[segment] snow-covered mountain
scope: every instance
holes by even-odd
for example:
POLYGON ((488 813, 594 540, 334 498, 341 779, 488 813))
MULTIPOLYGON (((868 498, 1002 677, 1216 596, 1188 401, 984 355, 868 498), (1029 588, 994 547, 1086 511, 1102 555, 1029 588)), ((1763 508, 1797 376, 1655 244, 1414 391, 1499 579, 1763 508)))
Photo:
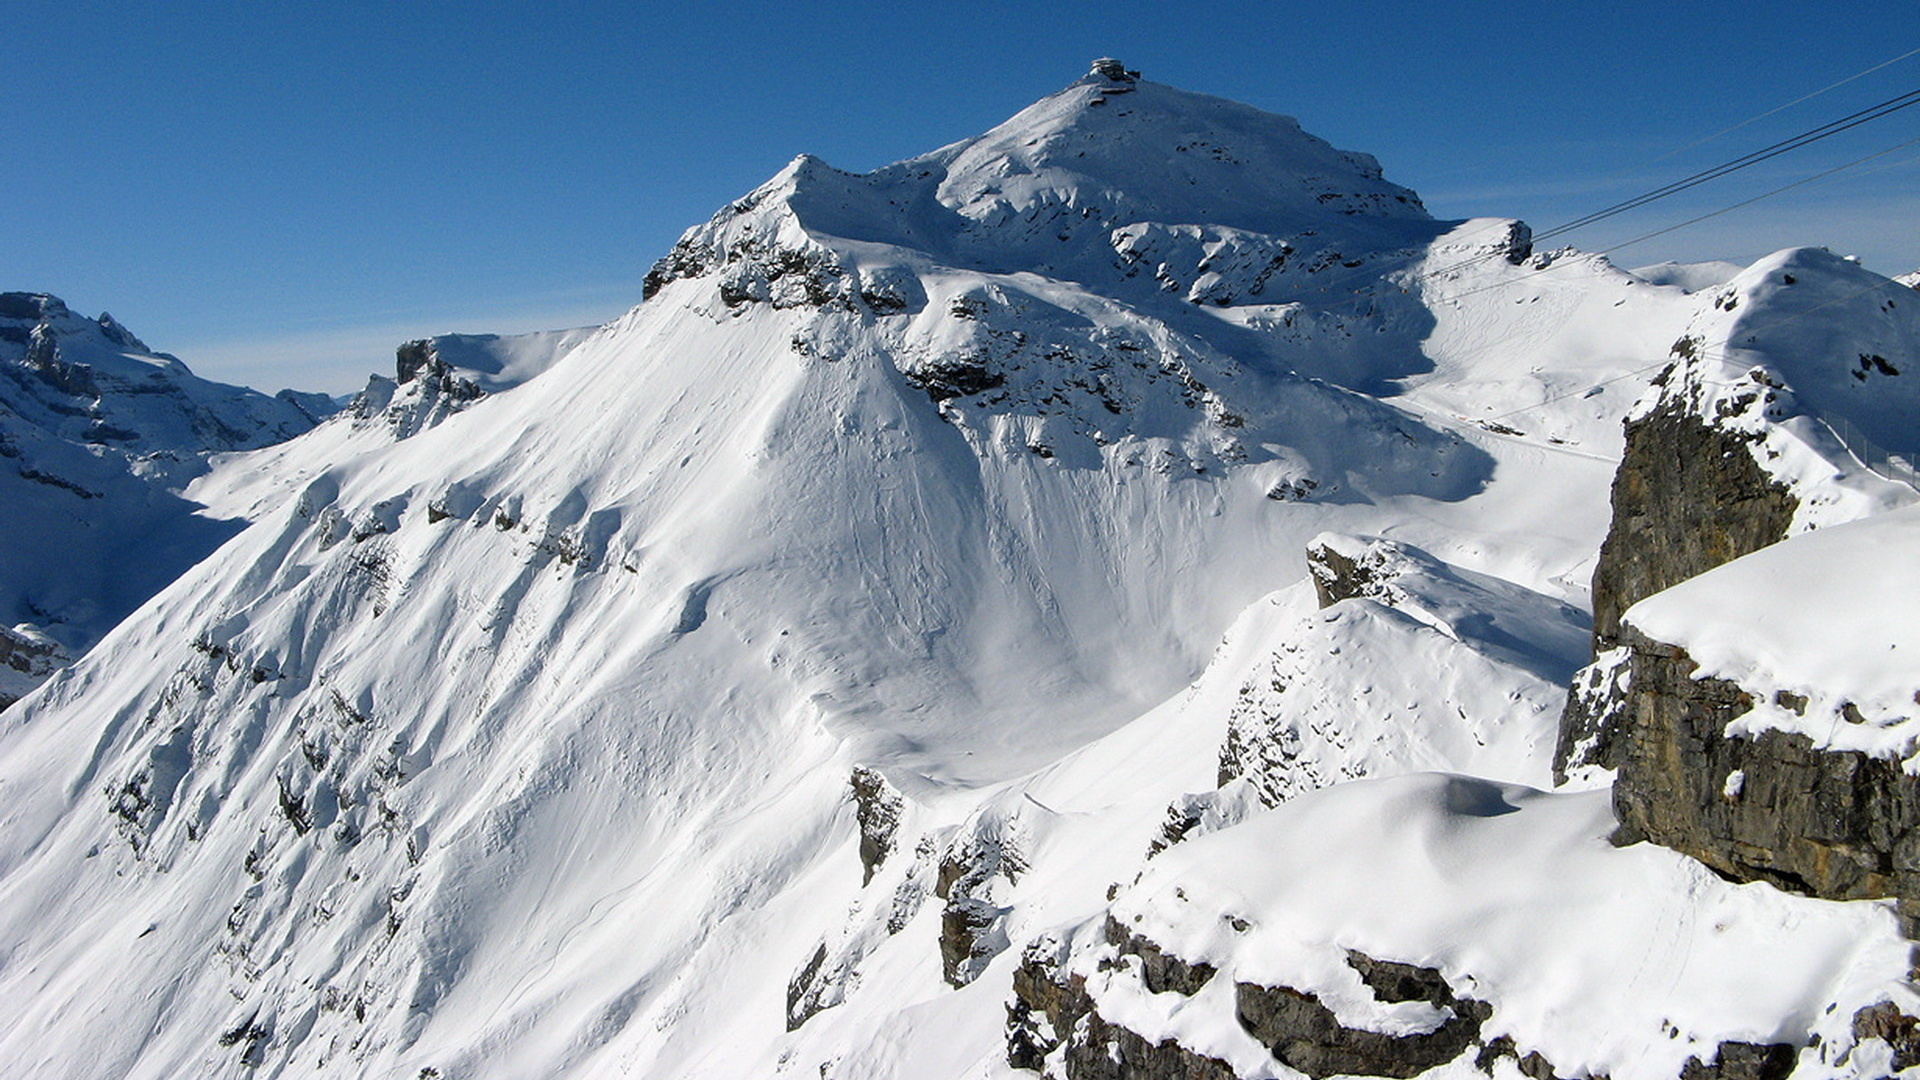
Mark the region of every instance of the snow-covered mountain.
POLYGON ((196 378, 178 358, 153 351, 109 315, 85 319, 48 294, 0 292, 0 502, 8 510, 0 544, 0 646, 12 658, 0 665, 0 705, 4 705, 61 663, 92 645, 107 629, 236 532, 240 524, 203 516, 177 491, 206 470, 209 454, 267 446, 303 433, 336 408, 325 396, 284 391, 276 397, 196 378))
MULTIPOLYGON (((639 307, 561 348, 539 379, 476 400, 490 367, 427 347, 394 397, 253 458, 260 482, 207 477, 193 493, 258 518, 6 715, 0 745, 0 1046, 14 1076, 774 1077, 1187 1076, 1687 1076, 1882 1075, 1900 1055, 1908 946, 1887 900, 1821 901, 1724 881, 1667 848, 1615 848, 1603 774, 1548 794, 1564 683, 1591 655, 1585 614, 1630 408, 1692 378, 1683 362, 1778 346, 1806 423, 1772 418, 1813 455, 1847 445, 1821 417, 1844 417, 1893 455, 1906 398, 1858 396, 1822 333, 1874 341, 1885 366, 1920 364, 1902 315, 1861 331, 1854 309, 1908 293, 1817 251, 1789 252, 1733 277, 1623 272, 1595 254, 1533 251, 1519 221, 1436 221, 1370 157, 1334 149, 1287 118, 1150 82, 1110 62, 981 136, 860 176, 804 156, 685 236, 654 269, 639 307)), ((1807 491, 1853 491, 1856 518, 1913 500, 1878 475, 1806 476, 1807 491)))

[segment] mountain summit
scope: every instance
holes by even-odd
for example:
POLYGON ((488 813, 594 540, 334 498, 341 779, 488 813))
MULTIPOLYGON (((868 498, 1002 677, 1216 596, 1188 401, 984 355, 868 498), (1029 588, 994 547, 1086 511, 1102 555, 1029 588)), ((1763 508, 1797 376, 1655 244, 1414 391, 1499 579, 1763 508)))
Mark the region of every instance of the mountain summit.
POLYGON ((1662 856, 1607 848, 1605 793, 1528 791, 1549 785, 1564 679, 1588 659, 1585 585, 1604 532, 1622 420, 1669 348, 1711 301, 1572 251, 1533 253, 1518 221, 1435 222, 1367 156, 1335 150, 1286 118, 1149 82, 1109 62, 979 137, 861 175, 803 157, 683 236, 649 273, 642 304, 563 349, 541 375, 420 427, 250 489, 258 520, 116 628, 93 652, 6 713, 0 760, 0 997, 16 1005, 0 1045, 17 1076, 1002 1076, 1035 1067, 1078 1078, 1149 1057, 1181 1076, 1291 1076, 1234 1014, 1236 979, 1273 1023, 1297 999, 1409 1060, 1496 1071, 1545 1046, 1564 1075, 1662 1076, 1792 1017, 1851 1016, 1905 951, 1880 909, 1784 908, 1662 856), (1713 957, 1746 956, 1787 916, 1805 925, 1779 993, 1730 998, 1713 972, 1681 980, 1671 959, 1716 925, 1733 928, 1713 957), (1647 971, 1591 964, 1625 949, 1571 947, 1551 901, 1564 883, 1579 918, 1618 933, 1647 971), (1314 898, 1319 844, 1342 906, 1409 915, 1369 938, 1314 898), (1442 912, 1412 899, 1457 864, 1442 912), (1658 912, 1621 901, 1643 885, 1675 898, 1658 912), (1520 897, 1500 922, 1461 897, 1520 897), (1577 1020, 1611 994, 1636 1004, 1577 1020))

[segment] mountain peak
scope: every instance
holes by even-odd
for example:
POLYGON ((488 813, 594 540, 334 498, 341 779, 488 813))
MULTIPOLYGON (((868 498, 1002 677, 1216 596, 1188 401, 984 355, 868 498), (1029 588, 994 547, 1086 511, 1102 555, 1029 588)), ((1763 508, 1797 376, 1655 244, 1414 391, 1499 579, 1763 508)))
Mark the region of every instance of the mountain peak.
POLYGON ((1296 119, 1240 103, 1144 80, 1117 61, 1101 58, 1086 78, 1042 99, 987 132, 902 165, 944 165, 938 201, 976 220, 1003 207, 1022 213, 1041 203, 1108 204, 1119 225, 1138 221, 1225 226, 1278 235, 1338 217, 1427 220, 1416 194, 1384 179, 1378 160, 1367 154, 1340 150, 1304 130, 1296 119))

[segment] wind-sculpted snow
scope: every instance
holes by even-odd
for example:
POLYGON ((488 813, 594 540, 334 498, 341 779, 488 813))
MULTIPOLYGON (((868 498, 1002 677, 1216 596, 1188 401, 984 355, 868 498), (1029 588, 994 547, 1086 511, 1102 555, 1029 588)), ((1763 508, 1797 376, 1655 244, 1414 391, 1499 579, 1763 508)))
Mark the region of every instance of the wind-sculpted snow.
POLYGON ((648 277, 646 301, 522 385, 446 408, 399 396, 261 458, 260 483, 213 476, 198 491, 259 518, 8 716, 0 744, 0 978, 0 1049, 19 1076, 956 1076, 1003 1072, 1005 1000, 1024 947, 1045 930, 1087 920, 1182 836, 1262 821, 1261 798, 1219 794, 1221 752, 1242 691, 1278 669, 1325 694, 1324 716, 1260 708, 1266 731, 1309 720, 1390 752, 1313 750, 1313 767, 1373 776, 1432 767, 1544 776, 1556 687, 1605 507, 1620 421, 1638 380, 1704 301, 1571 252, 1532 254, 1514 221, 1434 222, 1368 158, 1331 149, 1284 117, 1109 74, 1073 85, 982 137, 859 177, 805 157, 683 238, 648 277), (1303 552, 1325 530, 1405 544, 1405 593, 1312 612, 1303 552), (1209 796, 1207 829, 1170 830, 1169 812, 1209 796), (1479 673, 1471 687, 1421 679, 1421 665, 1479 673))

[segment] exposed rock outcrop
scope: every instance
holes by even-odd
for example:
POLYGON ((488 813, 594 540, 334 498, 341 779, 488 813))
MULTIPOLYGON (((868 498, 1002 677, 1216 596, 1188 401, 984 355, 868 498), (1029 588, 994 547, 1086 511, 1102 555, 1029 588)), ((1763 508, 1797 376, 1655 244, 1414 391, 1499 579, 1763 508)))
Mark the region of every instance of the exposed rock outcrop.
POLYGON ((1639 600, 1786 537, 1798 503, 1787 487, 1760 467, 1746 447, 1750 437, 1708 424, 1679 401, 1669 401, 1627 424, 1625 451, 1612 488, 1613 519, 1593 577, 1595 654, 1618 645, 1621 614, 1639 600))
POLYGON ((865 767, 857 767, 853 770, 850 785, 855 804, 860 837, 859 849, 863 870, 863 886, 871 883, 875 872, 894 849, 904 802, 900 794, 878 771, 865 767))
POLYGON ((0 709, 6 708, 54 672, 71 663, 71 659, 53 640, 21 628, 0 627, 0 709))
POLYGON ((1010 945, 1003 923, 1010 909, 1001 902, 1001 890, 1017 881, 1026 868, 1025 860, 1007 832, 978 824, 942 857, 934 894, 945 901, 941 919, 940 945, 943 977, 951 986, 962 987, 977 978, 988 962, 1010 945))
MULTIPOLYGON (((1007 1005, 1008 1061, 1015 1068, 1044 1070, 1057 1065, 1055 1073, 1069 1080, 1125 1080, 1147 1077, 1175 1080, 1235 1080, 1237 1074, 1225 1061, 1187 1049, 1174 1040, 1153 1041, 1102 1017, 1089 993, 1085 976, 1068 969, 1066 943, 1044 936, 1028 946, 1013 977, 1013 1000, 1007 1005)), ((1131 935, 1109 918, 1104 931, 1107 942, 1126 956, 1155 958, 1147 967, 1158 973, 1160 990, 1190 995, 1213 976, 1211 967, 1187 964, 1143 938, 1131 935)))
POLYGON ((1806 735, 1769 730, 1754 737, 1728 736, 1727 725, 1755 707, 1753 696, 1735 682, 1694 676, 1696 664, 1682 649, 1646 638, 1628 626, 1623 637, 1630 655, 1630 685, 1614 799, 1621 844, 1647 839, 1685 853, 1738 880, 1763 880, 1799 893, 1831 899, 1920 896, 1920 780, 1906 774, 1899 760, 1816 747, 1806 735))
MULTIPOLYGON (((1437 969, 1381 960, 1350 950, 1346 960, 1379 1003, 1425 1002, 1444 1018, 1428 1031, 1396 1034, 1347 1027, 1315 994, 1236 981, 1233 996, 1236 1023, 1288 1067, 1315 1078, 1345 1075, 1409 1078, 1454 1060, 1478 1044, 1480 1028, 1492 1012, 1486 1003, 1459 996, 1437 969)), ((1070 1080, 1119 1080, 1126 1077, 1165 1080, 1232 1080, 1237 1074, 1227 1062, 1169 1039, 1155 1042, 1102 1016, 1084 974, 1072 968, 1066 942, 1046 936, 1029 945, 1013 978, 1014 997, 1008 1006, 1008 1062, 1016 1068, 1046 1070, 1070 1080)), ((1217 975, 1210 965, 1183 959, 1108 917, 1103 928, 1102 970, 1134 972, 1147 993, 1194 996, 1217 975)))
POLYGON ((1389 583, 1403 569, 1404 559, 1394 560, 1399 546, 1376 542, 1371 544, 1352 538, 1322 535, 1310 543, 1307 550, 1308 570, 1321 608, 1325 609, 1342 600, 1363 597, 1391 603, 1393 598, 1389 583))
MULTIPOLYGON (((1577 676, 1563 713, 1554 764, 1557 782, 1584 768, 1612 769, 1619 767, 1619 702, 1626 686, 1614 684, 1623 668, 1620 657, 1608 655, 1620 645, 1621 615, 1637 601, 1786 537, 1799 502, 1786 486, 1759 466, 1749 448, 1753 435, 1707 422, 1687 394, 1673 387, 1679 368, 1670 368, 1660 377, 1664 385, 1660 404, 1626 423, 1624 453, 1612 485, 1612 519, 1592 580, 1594 666, 1577 676)), ((1674 349, 1684 362, 1698 346, 1685 338, 1674 349)), ((1754 404, 1767 387, 1756 382, 1754 404)))
POLYGON ((1742 1042, 1724 1042, 1719 1045, 1712 1062, 1705 1062, 1697 1057, 1690 1057, 1683 1067, 1679 1080, 1784 1080, 1793 1071, 1798 1059, 1798 1048, 1790 1044, 1761 1044, 1742 1042))
POLYGON ((1315 995, 1284 987, 1268 987, 1246 982, 1236 983, 1236 1009, 1240 1025, 1274 1053, 1276 1059, 1316 1080, 1337 1074, 1409 1078, 1457 1058, 1477 1040, 1481 1026, 1493 1011, 1486 1003, 1458 996, 1437 969, 1375 959, 1350 950, 1347 961, 1379 1001, 1386 1003, 1425 1001, 1450 1015, 1436 1027, 1424 1033, 1395 1035, 1346 1027, 1315 995))

